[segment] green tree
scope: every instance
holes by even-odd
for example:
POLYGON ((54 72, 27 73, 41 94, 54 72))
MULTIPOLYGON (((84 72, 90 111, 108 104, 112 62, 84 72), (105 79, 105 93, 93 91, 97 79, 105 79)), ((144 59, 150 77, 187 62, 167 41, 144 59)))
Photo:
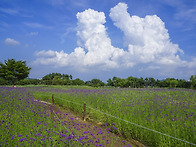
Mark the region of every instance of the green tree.
POLYGON ((69 80, 69 75, 67 74, 63 74, 62 77, 64 80, 69 80))
POLYGON ((62 81, 61 76, 56 75, 52 80, 52 85, 62 85, 63 83, 63 79, 62 81))
POLYGON ((128 82, 128 80, 126 79, 120 79, 119 84, 120 87, 122 88, 129 87, 128 82))
POLYGON ((178 81, 176 80, 170 80, 170 87, 175 88, 176 88, 177 84, 178 86, 178 81))
POLYGON ((112 82, 113 80, 113 85, 116 87, 121 87, 122 86, 121 82, 121 78, 115 77, 113 77, 112 82))
POLYGON ((76 78, 76 79, 72 81, 72 85, 85 85, 85 82, 84 81, 79 79, 80 78, 76 78))
POLYGON ((107 86, 114 86, 113 83, 113 81, 109 78, 107 81, 107 86))
POLYGON ((165 80, 159 82, 159 86, 162 87, 170 87, 170 81, 171 79, 170 78, 166 78, 165 80))
POLYGON ((156 85, 156 80, 154 78, 150 77, 149 80, 150 86, 153 87, 156 85))
POLYGON ((72 75, 64 74, 63 73, 62 77, 64 85, 71 85, 72 83, 72 75))
POLYGON ((148 87, 154 87, 156 84, 156 80, 154 78, 150 77, 149 78, 145 78, 145 86, 148 87))
POLYGON ((141 76, 139 80, 138 78, 139 87, 142 88, 145 86, 145 81, 141 76))
POLYGON ((30 80, 30 84, 34 85, 38 85, 42 82, 38 79, 28 79, 30 80))
POLYGON ((12 84, 14 84, 18 81, 25 79, 29 75, 30 71, 31 68, 27 67, 26 62, 27 61, 17 61, 13 59, 7 59, 9 60, 5 60, 5 64, 1 63, 0 64, 0 77, 4 79, 5 80, 6 80, 12 84))
POLYGON ((46 75, 42 78, 43 85, 44 84, 49 85, 56 84, 54 85, 59 85, 60 82, 60 85, 71 85, 72 83, 72 75, 57 73, 50 73, 46 75), (57 77, 56 78, 56 79, 53 78, 57 77))
POLYGON ((191 83, 191 87, 192 89, 196 89, 196 75, 193 76, 192 74, 190 78, 191 83))
POLYGON ((2 78, 0 78, 0 85, 7 85, 8 83, 8 81, 2 78))
POLYGON ((127 78, 128 85, 132 88, 137 88, 138 86, 138 79, 134 77, 131 76, 127 78))
POLYGON ((96 87, 104 86, 105 84, 105 83, 98 79, 92 79, 91 82, 91 86, 96 87))
POLYGON ((42 80, 43 84, 50 85, 52 84, 52 80, 49 75, 47 75, 43 77, 42 80))
POLYGON ((19 85, 29 85, 30 84, 30 80, 28 79, 22 79, 24 80, 17 81, 16 84, 19 85))
POLYGON ((108 79, 107 82, 107 86, 112 86, 125 88, 123 87, 129 87, 129 84, 127 79, 123 79, 116 77, 111 78, 113 79, 108 79))

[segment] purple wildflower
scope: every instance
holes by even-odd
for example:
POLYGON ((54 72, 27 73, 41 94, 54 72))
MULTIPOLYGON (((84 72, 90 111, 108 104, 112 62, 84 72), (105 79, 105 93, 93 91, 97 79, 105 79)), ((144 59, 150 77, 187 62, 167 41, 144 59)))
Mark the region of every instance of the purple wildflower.
POLYGON ((39 133, 37 133, 36 136, 41 136, 41 134, 39 133))
POLYGON ((36 141, 35 140, 35 139, 31 137, 30 140, 36 141))
POLYGON ((21 142, 25 139, 22 138, 18 141, 21 142))
POLYGON ((65 134, 61 134, 62 138, 63 137, 67 136, 65 134))

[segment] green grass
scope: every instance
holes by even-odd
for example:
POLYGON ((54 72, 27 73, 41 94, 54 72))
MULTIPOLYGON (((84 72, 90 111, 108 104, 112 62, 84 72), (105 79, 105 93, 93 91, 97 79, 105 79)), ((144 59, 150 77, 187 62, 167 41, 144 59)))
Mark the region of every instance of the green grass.
MULTIPOLYGON (((196 92, 192 90, 185 90, 181 89, 177 90, 173 89, 172 90, 164 89, 120 89, 96 88, 92 89, 84 88, 73 88, 68 87, 59 89, 59 87, 51 88, 53 87, 42 88, 46 91, 41 91, 34 90, 35 97, 51 102, 51 95, 54 93, 55 103, 63 107, 68 108, 77 113, 82 115, 83 111, 83 103, 87 104, 87 106, 101 111, 131 122, 160 132, 180 139, 191 143, 196 144, 196 121, 196 92), (73 103, 67 101, 69 101, 75 102, 73 103), (74 104, 78 103, 82 105, 74 104)), ((123 121, 106 115, 98 112, 91 109, 87 108, 87 119, 93 121, 102 122, 106 122, 109 124, 115 123, 118 130, 113 130, 115 133, 125 137, 126 138, 134 138, 142 142, 147 145, 152 146, 194 146, 192 145, 172 138, 161 134, 156 133, 123 121)))
MULTIPOLYGON (((58 91, 62 89, 43 87, 28 87, 24 88, 19 87, 15 88, 9 87, 0 87, 0 146, 54 146, 113 146, 121 146, 130 144, 121 140, 121 138, 107 131, 109 130, 115 125, 104 125, 99 127, 95 126, 91 123, 84 122, 81 120, 76 119, 77 117, 68 111, 61 110, 58 106, 50 105, 46 105, 39 101, 35 101, 35 98, 38 99, 51 102, 51 94, 58 91)), ((68 104, 69 106, 69 110, 72 109, 76 113, 81 113, 83 107, 77 107, 73 104, 68 104)), ((67 105, 64 105, 64 101, 60 99, 59 100, 55 99, 55 103, 67 108, 67 105)))
POLYGON ((56 145, 60 146, 64 146, 81 145, 79 142, 75 142, 71 140, 66 140, 62 138, 63 141, 60 141, 61 134, 68 136, 72 133, 66 131, 60 123, 54 118, 54 114, 51 113, 48 107, 42 104, 33 101, 32 97, 26 92, 21 89, 20 90, 11 88, 1 88, 0 91, 0 121, 0 146, 56 146, 56 145))

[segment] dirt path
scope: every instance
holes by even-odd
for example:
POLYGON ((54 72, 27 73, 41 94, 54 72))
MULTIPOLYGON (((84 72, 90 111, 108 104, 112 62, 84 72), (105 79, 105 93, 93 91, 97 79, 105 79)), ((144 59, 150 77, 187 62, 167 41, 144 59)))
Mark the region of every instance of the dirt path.
POLYGON ((53 105, 50 103, 43 101, 33 100, 42 103, 49 106, 50 108, 51 114, 53 113, 54 117, 63 124, 64 128, 68 131, 74 135, 78 137, 74 138, 76 141, 80 140, 84 140, 85 144, 86 146, 86 144, 90 146, 115 147, 125 147, 123 146, 130 147, 144 147, 146 146, 141 143, 133 139, 126 140, 119 136, 111 132, 112 129, 115 128, 115 124, 114 126, 107 126, 107 124, 104 124, 100 122, 96 122, 87 120, 88 121, 83 121, 82 117, 68 109, 65 109, 57 105, 53 105))

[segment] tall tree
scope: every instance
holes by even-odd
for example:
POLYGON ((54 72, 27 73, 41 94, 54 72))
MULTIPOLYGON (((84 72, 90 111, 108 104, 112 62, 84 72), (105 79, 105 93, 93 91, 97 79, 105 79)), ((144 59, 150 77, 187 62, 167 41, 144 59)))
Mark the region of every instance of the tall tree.
POLYGON ((192 89, 196 89, 196 75, 191 75, 190 79, 191 83, 191 87, 192 89))
POLYGON ((127 78, 129 85, 131 88, 136 88, 138 85, 138 79, 134 77, 131 76, 127 78))
POLYGON ((145 81, 142 77, 138 80, 139 82, 139 87, 142 88, 145 86, 145 81))
POLYGON ((178 84, 178 80, 170 80, 170 87, 172 88, 176 88, 178 84))
POLYGON ((91 86, 96 87, 104 86, 105 85, 104 82, 100 81, 102 80, 96 79, 92 79, 91 82, 91 86))
POLYGON ((43 83, 47 85, 51 85, 52 84, 52 80, 50 76, 48 75, 44 76, 42 79, 43 83))
POLYGON ((8 81, 12 84, 14 84, 18 81, 24 79, 29 76, 30 70, 32 68, 27 67, 26 62, 27 61, 17 61, 13 59, 7 59, 9 60, 5 60, 5 64, 1 63, 0 64, 0 77, 8 81))
POLYGON ((82 80, 78 78, 77 78, 72 81, 72 85, 85 85, 85 82, 82 80))
POLYGON ((107 86, 114 86, 113 83, 114 82, 110 79, 108 79, 107 82, 107 86))
POLYGON ((63 79, 62 81, 61 76, 56 75, 52 80, 52 85, 63 85, 63 79))

